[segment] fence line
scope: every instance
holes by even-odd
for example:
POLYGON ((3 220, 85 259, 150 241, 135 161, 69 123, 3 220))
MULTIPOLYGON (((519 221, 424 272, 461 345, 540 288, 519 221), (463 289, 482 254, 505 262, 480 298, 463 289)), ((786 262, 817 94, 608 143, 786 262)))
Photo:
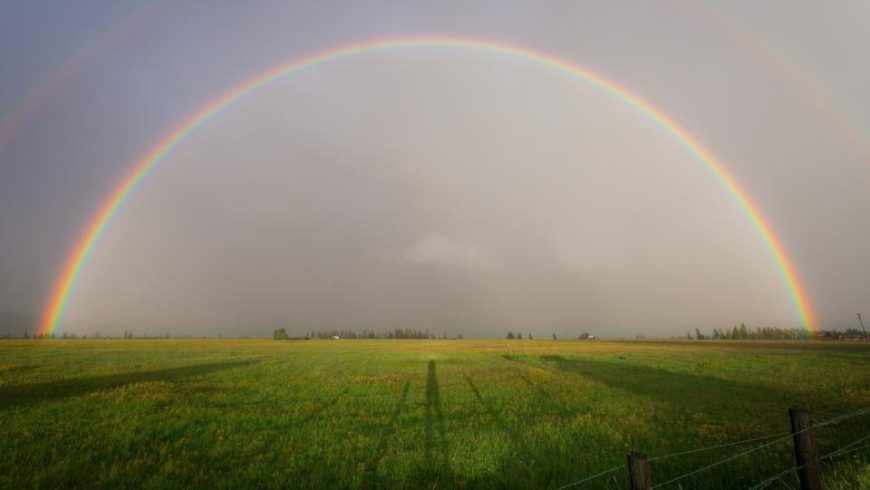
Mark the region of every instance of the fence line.
MULTIPOLYGON (((836 424, 853 417, 870 413, 870 407, 863 407, 826 420, 805 429, 795 432, 783 432, 717 445, 677 452, 655 457, 649 458, 650 462, 707 451, 719 449, 776 438, 773 440, 736 454, 650 487, 652 489, 662 487, 757 451, 761 450, 805 432, 836 424)), ((828 459, 869 447, 870 445, 856 446, 870 439, 870 433, 820 458, 819 460, 828 459)), ((562 490, 576 486, 614 472, 625 467, 624 465, 618 465, 595 474, 559 487, 554 490, 562 490)), ((792 472, 800 470, 803 466, 795 466, 774 475, 754 486, 749 490, 756 490, 764 488, 773 482, 792 472)))
MULTIPOLYGON (((656 461, 689 454, 739 445, 751 442, 768 439, 775 437, 790 436, 791 432, 783 432, 739 441, 701 448, 678 452, 660 456, 654 458, 650 458, 649 461, 656 461)), ((624 465, 619 465, 586 478, 561 486, 554 490, 563 490, 586 482, 613 472, 624 467, 624 465)))
POLYGON ((702 472, 751 453, 760 450, 804 432, 816 429, 822 427, 836 424, 844 420, 866 413, 870 411, 870 407, 865 407, 830 419, 811 427, 792 433, 780 438, 713 463, 658 484, 650 488, 658 488, 675 482, 698 473, 702 472))
POLYGON ((788 435, 750 449, 700 468, 653 486, 652 488, 658 488, 675 482, 698 473, 702 472, 725 463, 746 455, 765 448, 782 441, 791 438, 792 434, 788 435))
MULTIPOLYGON (((819 460, 831 459, 838 456, 864 448, 870 447, 869 445, 854 447, 853 446, 869 439, 870 439, 870 434, 867 435, 828 454, 819 458, 819 460), (853 449, 846 450, 846 449, 851 448, 853 449)), ((765 488, 775 481, 789 474, 797 471, 801 469, 803 465, 798 466, 794 466, 775 475, 750 488, 749 490, 760 490, 765 488)))

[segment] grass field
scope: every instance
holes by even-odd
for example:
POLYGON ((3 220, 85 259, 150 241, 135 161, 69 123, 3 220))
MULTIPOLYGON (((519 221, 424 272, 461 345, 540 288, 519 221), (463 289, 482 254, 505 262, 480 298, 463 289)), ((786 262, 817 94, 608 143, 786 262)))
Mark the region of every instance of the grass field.
MULTIPOLYGON (((0 340, 0 486, 7 488, 75 486, 117 488, 134 486, 167 487, 555 488, 619 465, 617 470, 575 488, 628 488, 625 454, 635 449, 652 457, 788 431, 787 408, 796 405, 812 412, 816 422, 870 405, 870 345, 861 343, 485 341, 356 340, 344 341, 200 340, 0 340)), ((661 488, 746 488, 794 465, 789 437, 764 448, 661 488)), ((824 463, 825 488, 870 488, 870 450, 866 446, 824 463)), ((659 483, 768 442, 761 441, 652 461, 653 482, 659 483)), ((822 455, 870 434, 870 414, 862 414, 816 430, 822 455)), ((798 479, 790 473, 768 488, 794 488, 798 479)))

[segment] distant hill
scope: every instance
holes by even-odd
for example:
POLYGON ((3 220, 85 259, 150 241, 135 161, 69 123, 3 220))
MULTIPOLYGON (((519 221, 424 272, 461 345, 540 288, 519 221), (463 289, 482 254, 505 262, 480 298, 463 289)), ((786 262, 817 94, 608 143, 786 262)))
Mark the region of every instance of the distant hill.
POLYGON ((0 311, 0 336, 14 336, 18 337, 22 336, 25 330, 31 335, 35 333, 38 323, 37 316, 11 312, 0 311))

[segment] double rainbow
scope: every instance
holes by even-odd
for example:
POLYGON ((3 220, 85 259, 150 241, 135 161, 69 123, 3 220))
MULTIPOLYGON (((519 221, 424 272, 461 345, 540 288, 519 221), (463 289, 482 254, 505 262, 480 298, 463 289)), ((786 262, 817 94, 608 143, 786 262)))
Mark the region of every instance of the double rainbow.
POLYGON ((498 42, 464 38, 415 37, 357 43, 323 51, 299 58, 271 69, 235 87, 198 110, 184 120, 142 157, 106 199, 81 235, 53 289, 51 296, 45 308, 39 334, 50 335, 56 331, 84 265, 102 235, 127 199, 150 172, 154 170, 167 154, 191 135, 198 128, 230 105, 273 81, 308 68, 358 55, 390 50, 431 48, 473 50, 525 59, 584 80, 634 107, 675 137, 686 149, 704 163, 742 207, 777 265, 789 290, 796 312, 805 328, 812 331, 818 328, 805 290, 799 280, 794 266, 769 223, 736 180, 708 149, 661 111, 620 85, 569 61, 544 53, 498 42))

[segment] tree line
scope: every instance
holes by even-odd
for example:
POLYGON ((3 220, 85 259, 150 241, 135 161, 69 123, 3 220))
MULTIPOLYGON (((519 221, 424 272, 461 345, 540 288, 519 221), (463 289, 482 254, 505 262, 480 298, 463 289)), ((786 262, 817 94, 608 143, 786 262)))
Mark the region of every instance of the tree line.
POLYGON ((741 323, 739 327, 735 325, 730 329, 725 329, 714 328, 711 334, 704 333, 696 326, 694 335, 687 331, 686 338, 690 340, 784 340, 822 338, 833 340, 838 339, 845 339, 864 338, 864 332, 854 328, 848 328, 844 330, 824 330, 814 334, 804 329, 796 328, 758 327, 752 329, 741 323))
MULTIPOLYGON (((345 339, 436 339, 440 337, 428 330, 401 328, 379 332, 372 329, 364 329, 360 331, 341 329, 314 331, 307 332, 303 337, 291 337, 287 332, 285 328, 280 328, 273 331, 273 338, 276 340, 285 340, 293 338, 298 339, 332 339, 336 338, 345 339)), ((454 339, 463 339, 463 334, 458 334, 454 339)), ((445 332, 440 338, 445 339, 449 338, 445 332)))
MULTIPOLYGON (((512 331, 508 331, 505 339, 512 340, 523 340, 524 338, 522 333, 518 331, 515 335, 512 331)), ((595 337, 587 332, 584 332, 576 338, 582 340, 591 339, 595 339, 595 337)), ((529 340, 534 340, 533 335, 529 332, 525 338, 529 340)), ((552 332, 551 336, 553 340, 557 340, 557 335, 552 332)))
MULTIPOLYGON (((29 339, 120 339, 168 339, 173 337, 169 333, 153 335, 145 334, 134 335, 133 331, 124 331, 121 335, 103 334, 98 331, 91 334, 79 334, 75 332, 63 332, 60 336, 53 332, 49 334, 43 333, 35 333, 31 334, 29 331, 25 330, 20 338, 29 339)), ((11 335, 7 335, 2 338, 13 338, 11 335)))

